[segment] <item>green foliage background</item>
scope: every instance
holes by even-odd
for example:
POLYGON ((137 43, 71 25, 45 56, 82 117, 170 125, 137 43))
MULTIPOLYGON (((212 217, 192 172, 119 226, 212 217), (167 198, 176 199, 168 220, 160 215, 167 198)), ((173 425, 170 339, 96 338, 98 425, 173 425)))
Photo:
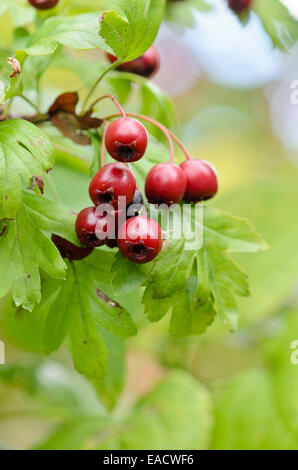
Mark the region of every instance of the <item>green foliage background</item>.
MULTIPOLYGON (((283 147, 274 134, 263 97, 265 89, 227 89, 201 77, 190 90, 172 100, 153 83, 136 76, 110 71, 96 93, 113 92, 128 110, 148 114, 182 135, 194 156, 202 156, 216 165, 220 175, 220 193, 206 210, 206 256, 216 272, 215 287, 204 274, 204 264, 200 255, 189 252, 182 256, 183 246, 173 246, 148 273, 128 264, 119 256, 99 249, 82 262, 69 264, 62 261, 46 234, 54 232, 75 242, 73 229, 74 217, 66 208, 77 211, 89 204, 87 189, 91 174, 97 169, 101 134, 90 133, 92 146, 81 147, 68 139, 49 123, 36 128, 25 121, 7 121, 0 126, 0 148, 10 148, 10 179, 14 187, 0 186, 0 194, 12 195, 0 205, 1 218, 13 218, 12 222, 0 221, 0 230, 8 230, 9 238, 0 247, 0 295, 8 294, 0 299, 0 340, 5 341, 7 365, 0 367, 0 447, 8 448, 82 449, 298 449, 298 365, 291 364, 292 342, 298 339, 297 294, 297 225, 296 211, 298 172, 290 160, 294 153, 283 147), (31 176, 53 166, 55 156, 54 170, 45 176, 46 198, 26 189, 31 176), (122 313, 104 304, 92 294, 95 285, 122 305, 122 313), (239 329, 231 334, 224 323, 236 330, 238 315, 233 293, 243 295, 249 292, 243 269, 249 274, 251 296, 239 301, 239 329), (34 155, 27 168, 28 139, 46 142, 34 155), (180 268, 167 285, 161 283, 167 277, 168 256, 180 268), (271 248, 256 255, 252 253, 265 245, 244 218, 251 221, 271 248), (232 118, 238 113, 245 117, 245 127, 232 118), (89 351, 80 347, 87 330, 89 351), (28 270, 32 273, 29 289, 24 277, 28 270), (212 305, 209 292, 220 292, 212 305), (14 136, 14 131, 22 135, 21 146, 14 136), (168 291, 168 298, 160 294, 160 286, 168 291), (211 113, 216 103, 226 105, 211 113), (35 254, 33 264, 28 246, 35 254), (227 210, 236 216, 224 215, 227 210)), ((94 81, 108 67, 103 54, 94 48, 112 51, 123 60, 137 57, 149 47, 157 34, 162 1, 130 1, 131 10, 123 11, 123 1, 64 0, 52 19, 47 12, 37 15, 25 0, 1 0, 0 79, 3 83, 3 99, 26 94, 45 111, 61 91, 78 90, 83 99, 94 81), (21 76, 10 80, 7 59, 14 51, 23 67, 21 76), (98 18, 102 12, 112 8, 113 12, 106 14, 99 37, 98 18), (114 41, 113 27, 124 33, 121 42, 114 41), (40 28, 31 35, 33 20, 40 28), (144 40, 148 25, 154 25, 144 40)), ((272 46, 284 51, 297 40, 298 24, 278 0, 260 0, 254 8, 272 42, 272 46)), ((188 0, 167 5, 163 18, 178 30, 193 26, 192 6, 207 14, 211 7, 206 1, 188 0)), ((148 126, 152 136, 147 161, 136 165, 136 175, 141 185, 150 166, 168 156, 162 136, 148 126)), ((32 113, 32 109, 17 96, 10 111, 17 115, 32 113)), ((101 115, 112 111, 110 105, 104 104, 99 110, 101 115)), ((248 19, 240 17, 244 28, 248 19)))

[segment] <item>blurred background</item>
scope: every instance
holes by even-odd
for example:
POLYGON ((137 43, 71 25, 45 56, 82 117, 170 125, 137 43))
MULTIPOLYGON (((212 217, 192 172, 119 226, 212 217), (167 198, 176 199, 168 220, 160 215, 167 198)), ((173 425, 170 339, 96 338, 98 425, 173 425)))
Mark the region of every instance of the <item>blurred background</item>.
MULTIPOLYGON (((114 352, 119 355, 116 384, 111 382, 111 399, 107 406, 100 402, 91 385, 74 371, 68 346, 46 358, 42 352, 43 311, 18 318, 6 305, 7 299, 2 299, 0 306, 0 338, 6 345, 6 366, 0 366, 0 447, 8 448, 189 449, 298 449, 298 364, 293 364, 293 342, 298 339, 298 215, 298 104, 294 104, 292 83, 298 79, 298 46, 294 45, 286 51, 275 47, 257 15, 252 13, 247 21, 241 22, 223 0, 209 0, 210 8, 194 1, 168 2, 165 20, 155 43, 161 55, 161 69, 150 84, 159 88, 172 99, 176 117, 171 114, 168 124, 176 128, 192 155, 211 161, 219 171, 220 192, 211 204, 250 220, 270 245, 270 249, 257 255, 240 255, 237 260, 250 276, 251 298, 239 300, 241 315, 239 331, 231 335, 219 319, 202 337, 174 338, 168 334, 169 317, 156 324, 149 324, 144 317, 139 294, 121 300, 130 308, 140 329, 138 335, 128 340, 114 352), (122 393, 113 398, 115 387, 122 393)), ((89 205, 86 189, 89 179, 87 163, 91 150, 65 143, 57 130, 47 129, 56 142, 56 166, 51 176, 62 201, 74 211, 89 205), (76 168, 68 163, 75 158, 76 168)), ((66 56, 90 63, 90 67, 68 67, 64 57, 58 55, 41 81, 41 107, 46 110, 60 92, 78 89, 84 95, 89 77, 106 64, 101 51, 83 52, 63 51, 66 56)), ((113 90, 131 111, 142 108, 137 82, 131 89, 123 77, 123 87, 113 90)), ((13 22, 8 12, 0 16, 1 39, 0 46, 3 54, 12 47, 13 22)), ((74 11, 94 11, 100 2, 73 0, 74 11)), ((16 98, 13 109, 16 114, 33 111, 16 98)), ((297 0, 284 0, 294 17, 298 17, 297 0)), ((156 105, 148 99, 147 114, 157 112, 149 107, 156 105)), ((106 87, 116 87, 112 77, 106 87)), ((170 106, 166 100, 161 106, 170 106)))

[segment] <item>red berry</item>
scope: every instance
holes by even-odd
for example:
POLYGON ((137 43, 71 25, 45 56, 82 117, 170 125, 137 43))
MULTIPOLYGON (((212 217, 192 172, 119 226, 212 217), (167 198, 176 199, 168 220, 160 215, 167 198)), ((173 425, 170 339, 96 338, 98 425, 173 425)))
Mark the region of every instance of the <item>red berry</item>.
POLYGON ((105 205, 101 206, 97 206, 97 210, 103 209, 99 212, 104 213, 100 217, 96 227, 96 233, 97 237, 104 241, 104 242, 108 247, 113 248, 117 246, 117 240, 119 228, 125 223, 126 219, 125 209, 110 211, 107 212, 105 209, 105 205))
POLYGON ((120 229, 118 237, 118 245, 120 250, 126 258, 135 263, 140 264, 146 263, 154 259, 158 255, 162 248, 162 232, 160 227, 157 222, 149 218, 141 216, 137 216, 128 220, 120 229))
POLYGON ((89 188, 89 194, 91 199, 95 205, 104 204, 110 204, 116 209, 118 209, 118 204, 120 204, 119 197, 126 197, 125 204, 126 206, 132 201, 136 187, 136 183, 135 178, 130 169, 123 164, 119 163, 109 163, 100 169, 95 175, 91 181, 89 188))
POLYGON ((46 10, 54 8, 59 2, 59 0, 29 0, 29 3, 34 7, 39 10, 46 10))
POLYGON ((156 204, 165 203, 169 205, 179 202, 183 197, 186 189, 186 178, 182 170, 176 165, 172 163, 161 163, 154 166, 149 172, 146 179, 145 188, 146 196, 149 202, 156 204))
MULTIPOLYGON (((120 64, 117 68, 117 70, 137 74, 148 78, 153 76, 159 70, 160 64, 160 57, 158 52, 156 48, 152 46, 140 57, 131 61, 120 64)), ((108 57, 111 63, 115 62, 118 58, 113 55, 108 53, 108 57)))
POLYGON ((229 6, 232 10, 238 13, 242 12, 243 11, 249 7, 252 1, 253 0, 228 0, 229 6))
POLYGON ((134 162, 142 158, 146 150, 148 138, 146 129, 138 120, 126 117, 128 118, 120 118, 112 122, 109 126, 106 133, 105 140, 106 149, 115 160, 126 163, 127 162, 134 162))
POLYGON ((52 234, 51 239, 58 249, 60 253, 63 258, 68 258, 70 261, 75 260, 80 260, 86 257, 93 251, 93 247, 79 247, 75 245, 61 237, 55 234, 52 234))
POLYGON ((141 193, 137 188, 134 195, 134 196, 130 204, 125 209, 115 211, 111 214, 115 216, 115 231, 113 235, 109 234, 107 239, 105 243, 109 248, 114 248, 118 246, 118 240, 117 242, 118 234, 118 228, 122 226, 126 221, 128 219, 138 216, 140 211, 143 207, 143 198, 141 193))
POLYGON ((206 200, 212 198, 217 192, 218 188, 218 184, 217 175, 216 171, 210 163, 202 160, 196 159, 193 159, 182 162, 180 166, 186 177, 187 181, 186 191, 183 199, 189 202, 197 202, 202 200, 206 200))
POLYGON ((96 234, 97 224, 99 223, 100 219, 96 212, 96 207, 91 207, 83 209, 77 216, 76 223, 75 227, 78 238, 82 244, 89 247, 93 247, 102 246, 105 242, 105 240, 99 239, 96 234))

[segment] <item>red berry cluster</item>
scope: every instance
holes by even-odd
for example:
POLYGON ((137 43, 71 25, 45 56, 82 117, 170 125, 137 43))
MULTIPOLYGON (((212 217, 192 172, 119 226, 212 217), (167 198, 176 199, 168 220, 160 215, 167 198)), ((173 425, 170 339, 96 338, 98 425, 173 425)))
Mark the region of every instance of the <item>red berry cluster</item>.
MULTIPOLYGON (((142 193, 137 189, 135 177, 129 166, 130 163, 140 160, 146 152, 148 140, 147 132, 143 124, 136 117, 155 125, 163 132, 168 141, 170 153, 170 163, 158 163, 148 173, 145 183, 145 193, 149 202, 155 204, 165 204, 169 206, 182 200, 193 203, 209 199, 216 194, 218 187, 216 171, 211 164, 205 161, 192 158, 178 138, 162 124, 148 117, 132 113, 127 114, 112 95, 104 95, 97 99, 91 107, 92 111, 97 102, 109 97, 117 107, 120 113, 104 118, 103 123, 115 117, 122 116, 112 122, 105 128, 102 141, 101 168, 92 179, 89 186, 89 194, 94 206, 83 209, 76 217, 76 232, 79 240, 85 248, 71 250, 69 242, 61 245, 61 239, 56 237, 54 241, 63 256, 73 259, 87 256, 93 248, 105 245, 112 248, 118 247, 125 257, 136 263, 145 263, 154 259, 162 249, 162 230, 156 221, 139 215, 143 202, 142 193), (188 159, 178 166, 173 163, 173 140, 177 143, 188 159), (116 162, 104 164, 106 150, 116 162)), ((157 50, 153 46, 139 59, 121 65, 121 69, 147 76, 158 68, 159 60, 157 50)), ((117 60, 110 57, 111 61, 117 60)))
MULTIPOLYGON (((131 261, 138 263, 144 263, 150 261, 156 257, 162 248, 162 235, 161 228, 154 220, 138 215, 143 203, 142 195, 137 188, 135 178, 127 163, 139 160, 145 153, 147 146, 147 133, 145 127, 137 120, 126 116, 121 107, 124 116, 110 123, 104 134, 103 146, 117 162, 103 165, 90 182, 89 194, 94 206, 83 209, 77 216, 76 225, 77 236, 83 245, 90 248, 106 245, 113 248, 118 246, 122 253, 131 261)), ((208 199, 214 196, 217 191, 217 177, 215 169, 208 162, 190 158, 178 166, 171 162, 157 164, 148 173, 145 184, 145 190, 147 198, 150 203, 159 204, 163 203, 169 205, 179 202, 183 199, 188 202, 196 202, 208 199)), ((161 128, 169 135, 163 126, 158 123, 161 128)))
POLYGON ((59 2, 59 0, 29 0, 29 3, 34 7, 39 10, 46 10, 54 8, 59 2))
POLYGON ((78 215, 76 221, 76 232, 81 243, 88 248, 94 248, 105 244, 113 249, 116 245, 129 260, 140 264, 150 261, 156 257, 162 248, 162 233, 158 224, 154 220, 138 215, 143 205, 142 193, 137 189, 135 177, 126 162, 137 161, 144 155, 147 145, 147 132, 143 125, 137 120, 127 117, 123 117, 111 123, 105 132, 104 143, 109 153, 117 162, 104 165, 95 175, 90 183, 89 194, 94 206, 83 209, 78 215))
POLYGON ((216 171, 210 163, 199 159, 188 159, 178 166, 172 163, 161 163, 154 166, 147 175, 145 187, 146 197, 150 203, 159 204, 164 203, 168 205, 179 202, 183 199, 185 201, 194 203, 212 198, 216 193, 218 188, 217 175, 216 171))

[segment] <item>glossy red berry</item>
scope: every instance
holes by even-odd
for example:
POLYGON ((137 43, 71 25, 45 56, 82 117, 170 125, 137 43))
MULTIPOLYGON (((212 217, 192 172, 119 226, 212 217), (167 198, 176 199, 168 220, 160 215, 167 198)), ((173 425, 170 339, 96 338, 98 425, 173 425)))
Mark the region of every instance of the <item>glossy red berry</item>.
POLYGON ((95 247, 102 246, 105 242, 104 238, 103 241, 97 237, 96 232, 97 225, 100 219, 96 211, 96 207, 91 207, 83 209, 77 216, 76 223, 75 227, 78 238, 82 244, 88 247, 95 247))
POLYGON ((123 163, 134 162, 142 158, 146 150, 148 139, 147 132, 144 126, 137 120, 129 117, 125 118, 122 117, 112 122, 107 129, 105 137, 105 142, 106 148, 110 155, 116 160, 123 163))
POLYGON ((114 209, 118 209, 118 205, 120 204, 119 197, 126 197, 125 204, 126 206, 132 201, 136 187, 135 177, 128 167, 121 163, 109 163, 100 169, 95 175, 91 181, 89 188, 89 194, 91 199, 95 205, 104 204, 108 204, 113 205, 114 209))
POLYGON ((61 237, 53 233, 51 239, 58 249, 60 253, 63 258, 68 258, 70 261, 75 260, 79 260, 83 259, 89 255, 93 250, 93 247, 80 247, 75 245, 61 237))
POLYGON ((213 197, 217 193, 218 187, 217 173, 213 166, 209 163, 205 161, 197 159, 193 159, 182 162, 180 166, 186 177, 187 183, 186 191, 184 196, 184 200, 190 202, 196 202, 209 199, 213 197))
MULTIPOLYGON (((148 78, 153 76, 154 74, 158 72, 160 65, 160 57, 158 52, 156 48, 152 46, 140 57, 131 61, 123 63, 117 67, 117 70, 137 74, 148 78)), ((115 62, 118 59, 113 55, 108 53, 108 57, 111 63, 115 62)))
POLYGON ((118 237, 118 246, 123 255, 131 261, 138 264, 146 263, 154 259, 158 255, 162 248, 162 232, 160 227, 157 222, 149 218, 141 216, 137 216, 128 220, 120 229, 118 237))
POLYGON ((181 169, 176 165, 172 163, 161 163, 154 166, 149 172, 146 179, 145 188, 146 197, 150 203, 159 204, 164 203, 170 205, 174 203, 178 203, 183 197, 186 189, 186 177, 181 169))
POLYGON ((39 10, 46 10, 54 8, 59 2, 59 0, 29 0, 29 3, 34 7, 39 10))
MULTIPOLYGON (((125 209, 109 211, 108 212, 104 211, 103 216, 99 220, 96 227, 96 233, 97 237, 103 240, 108 247, 113 248, 118 245, 117 241, 119 228, 124 224, 126 220, 126 216, 125 209)), ((97 206, 98 210, 102 206, 97 206)))
POLYGON ((240 13, 245 10, 248 9, 252 1, 253 0, 228 0, 229 6, 232 10, 238 13, 240 13))
POLYGON ((112 236, 110 233, 105 243, 109 248, 114 248, 118 246, 118 232, 120 227, 129 219, 138 215, 143 207, 143 198, 141 193, 137 188, 134 195, 134 196, 131 202, 125 209, 114 211, 111 215, 115 217, 115 224, 114 222, 115 230, 112 236))

